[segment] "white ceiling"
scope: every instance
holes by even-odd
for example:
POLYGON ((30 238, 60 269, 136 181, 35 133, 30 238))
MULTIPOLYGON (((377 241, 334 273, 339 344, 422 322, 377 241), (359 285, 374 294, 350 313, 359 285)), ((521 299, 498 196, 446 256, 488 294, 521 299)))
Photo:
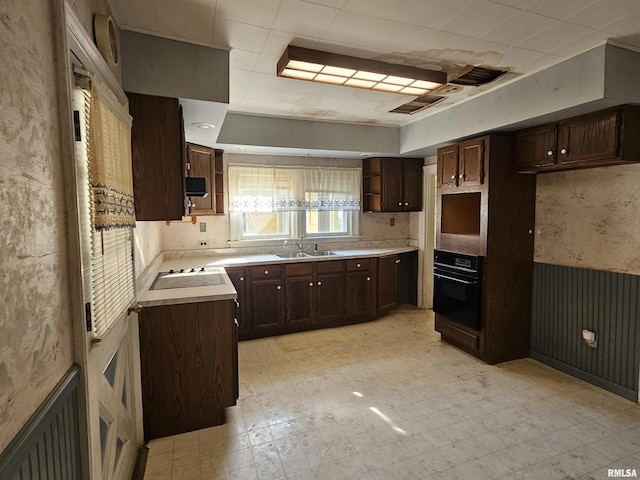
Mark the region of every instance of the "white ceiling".
POLYGON ((228 112, 294 118, 391 126, 402 126, 446 108, 454 103, 494 88, 577 55, 609 39, 640 49, 640 0, 136 0, 108 0, 116 20, 121 28, 230 51, 230 97, 228 112), (443 102, 414 115, 392 114, 390 110, 413 99, 407 96, 313 83, 277 77, 275 71, 278 59, 289 44, 350 55, 443 70, 452 75, 465 65, 488 66, 507 70, 510 74, 484 87, 466 87, 443 102))

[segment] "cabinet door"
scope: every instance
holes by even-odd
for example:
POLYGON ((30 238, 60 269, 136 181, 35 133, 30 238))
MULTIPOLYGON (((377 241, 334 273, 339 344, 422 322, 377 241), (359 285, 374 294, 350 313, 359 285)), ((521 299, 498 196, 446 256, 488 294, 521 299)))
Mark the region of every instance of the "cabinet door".
POLYGON ((131 147, 134 197, 137 221, 158 221, 181 220, 184 212, 184 193, 182 127, 178 99, 128 93, 129 111, 132 116, 131 147))
POLYGON ((286 325, 312 324, 314 321, 313 309, 314 305, 314 298, 316 286, 312 276, 307 276, 291 277, 287 276, 285 283, 285 287, 286 303, 285 307, 286 317, 286 325))
POLYGON ((387 212, 392 212, 403 211, 404 198, 403 197, 403 159, 383 158, 381 166, 382 173, 381 177, 382 201, 381 210, 387 212))
POLYGON ((459 175, 458 166, 458 144, 437 149, 437 179, 438 187, 445 188, 452 188, 457 187, 458 175, 459 175))
POLYGON ((236 310, 236 318, 238 321, 238 334, 242 337, 248 332, 248 328, 246 288, 247 281, 246 280, 246 273, 244 268, 240 267, 227 267, 225 269, 237 292, 237 296, 238 306, 236 310))
POLYGON ((189 211, 189 215, 213 215, 215 213, 215 186, 213 181, 214 177, 215 159, 215 149, 189 143, 187 145, 187 155, 188 161, 187 176, 192 177, 205 177, 206 187, 208 195, 204 197, 189 197, 190 204, 189 211))
POLYGON ((143 393, 143 418, 146 439, 162 437, 222 424, 225 418, 224 408, 234 405, 236 400, 236 382, 234 366, 235 345, 233 327, 233 302, 229 300, 148 307, 140 313, 139 319, 141 367, 141 377, 143 393))
POLYGON ((483 184, 484 180, 484 139, 475 139, 459 144, 459 159, 458 182, 458 186, 478 186, 483 184))
POLYGON ((418 211, 422 210, 423 171, 423 159, 420 158, 416 159, 404 159, 404 169, 403 188, 404 200, 403 211, 418 211))
POLYGON ((256 331, 277 329, 284 326, 284 292, 281 279, 273 279, 269 280, 252 280, 250 300, 251 306, 251 328, 256 331))
POLYGON ((371 295, 371 277, 369 269, 360 271, 348 271, 345 275, 345 287, 346 291, 345 306, 345 318, 350 319, 357 318, 366 319, 370 317, 371 295))
POLYGON ((397 305, 397 263, 398 259, 397 255, 389 255, 378 258, 378 312, 389 310, 397 305))
POLYGON ((520 172, 533 172, 542 167, 553 166, 556 161, 557 124, 553 123, 518 131, 515 135, 515 143, 514 170, 520 172))
POLYGON ((316 320, 319 322, 337 322, 342 319, 344 315, 345 297, 345 288, 344 275, 340 272, 318 274, 316 277, 315 298, 316 320))
POLYGON ((586 161, 598 161, 617 158, 618 151, 619 110, 607 110, 605 111, 566 120, 559 123, 558 132, 558 164, 567 164, 586 161))

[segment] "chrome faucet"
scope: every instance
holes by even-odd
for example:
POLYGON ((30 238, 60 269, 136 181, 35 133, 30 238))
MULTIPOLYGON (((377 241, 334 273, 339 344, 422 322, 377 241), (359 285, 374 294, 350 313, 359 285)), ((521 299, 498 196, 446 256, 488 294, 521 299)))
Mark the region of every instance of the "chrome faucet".
POLYGON ((300 251, 303 251, 304 247, 303 242, 303 236, 301 236, 300 239, 300 243, 296 242, 293 243, 298 247, 300 251))

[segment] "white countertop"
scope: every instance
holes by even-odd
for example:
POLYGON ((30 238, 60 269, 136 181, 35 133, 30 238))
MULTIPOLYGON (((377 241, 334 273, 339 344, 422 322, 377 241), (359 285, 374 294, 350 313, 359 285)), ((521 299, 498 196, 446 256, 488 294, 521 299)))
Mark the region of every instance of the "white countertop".
POLYGON ((152 276, 153 279, 158 272, 166 272, 172 269, 177 270, 181 268, 197 268, 206 267, 210 270, 215 271, 219 269, 224 281, 223 285, 218 285, 199 287, 150 290, 151 283, 138 292, 138 302, 144 306, 153 306, 212 301, 233 299, 237 297, 237 292, 223 267, 244 266, 279 263, 294 263, 314 261, 327 261, 351 258, 376 257, 386 255, 403 253, 416 250, 416 247, 407 246, 392 248, 376 248, 341 250, 335 250, 336 255, 285 259, 281 258, 274 254, 225 255, 184 257, 166 260, 161 263, 152 276))

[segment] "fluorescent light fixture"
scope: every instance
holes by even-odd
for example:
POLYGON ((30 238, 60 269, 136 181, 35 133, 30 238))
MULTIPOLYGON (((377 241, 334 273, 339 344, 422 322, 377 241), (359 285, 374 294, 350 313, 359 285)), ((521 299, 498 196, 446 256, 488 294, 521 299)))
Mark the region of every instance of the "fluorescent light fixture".
POLYGON ((374 90, 417 96, 425 95, 447 83, 447 76, 445 72, 429 70, 410 66, 389 63, 297 47, 289 45, 277 63, 277 75, 283 77, 374 90))

